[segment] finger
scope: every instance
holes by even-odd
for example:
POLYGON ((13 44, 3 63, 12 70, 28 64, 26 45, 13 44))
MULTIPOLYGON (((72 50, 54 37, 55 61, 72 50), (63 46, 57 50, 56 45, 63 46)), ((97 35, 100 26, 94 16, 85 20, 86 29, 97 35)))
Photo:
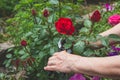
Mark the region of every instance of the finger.
POLYGON ((44 67, 44 70, 52 71, 56 71, 56 66, 48 66, 44 67))
POLYGON ((54 60, 49 60, 47 65, 52 66, 52 65, 56 65, 56 61, 54 60))
POLYGON ((60 65, 63 61, 61 61, 57 59, 56 60, 52 60, 48 61, 48 64, 46 65, 51 66, 56 65, 56 66, 60 65))
POLYGON ((49 58, 49 62, 51 60, 56 60, 56 58, 57 57, 53 56, 49 58))

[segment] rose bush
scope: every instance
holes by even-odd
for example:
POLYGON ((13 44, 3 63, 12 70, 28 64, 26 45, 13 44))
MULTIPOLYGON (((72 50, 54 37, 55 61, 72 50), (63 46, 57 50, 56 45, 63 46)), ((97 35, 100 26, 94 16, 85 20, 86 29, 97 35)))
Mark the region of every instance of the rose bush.
MULTIPOLYGON (((73 3, 65 3, 57 0, 41 1, 27 0, 29 1, 21 0, 18 5, 16 5, 15 9, 17 13, 14 17, 8 20, 7 21, 9 25, 7 29, 8 33, 11 37, 10 39, 15 46, 16 47, 12 49, 15 51, 11 54, 6 55, 7 59, 4 63, 5 64, 7 68, 11 69, 11 72, 15 75, 14 73, 18 73, 22 71, 23 71, 27 72, 23 75, 27 77, 19 76, 19 79, 34 80, 69 80, 72 75, 75 75, 71 73, 67 74, 58 72, 52 72, 46 71, 43 69, 44 67, 47 63, 49 57, 55 52, 59 51, 59 47, 61 45, 63 49, 67 50, 71 50, 74 54, 78 55, 91 57, 92 56, 108 56, 109 52, 111 48, 109 45, 108 41, 109 39, 120 40, 118 36, 114 35, 111 35, 107 37, 102 37, 98 35, 99 33, 108 29, 111 28, 109 24, 107 22, 109 16, 113 14, 113 12, 105 12, 101 13, 101 10, 96 10, 89 19, 89 17, 85 19, 80 16, 75 14, 74 11, 76 11, 76 8, 79 4, 77 6, 72 4, 73 3), (104 47, 100 49, 95 50, 91 49, 91 45, 87 44, 92 41, 93 42, 97 41, 95 40, 101 40, 102 43, 104 47), (61 41, 61 39, 62 37, 62 41, 59 46, 57 42, 61 41)), ((74 78, 76 79, 81 77, 85 79, 86 79, 97 78, 92 76, 81 74, 80 75, 76 74, 74 78)), ((118 5, 118 8, 116 8, 114 13, 118 11, 119 7, 118 5)), ((105 78, 100 78, 103 79, 107 79, 105 78)))

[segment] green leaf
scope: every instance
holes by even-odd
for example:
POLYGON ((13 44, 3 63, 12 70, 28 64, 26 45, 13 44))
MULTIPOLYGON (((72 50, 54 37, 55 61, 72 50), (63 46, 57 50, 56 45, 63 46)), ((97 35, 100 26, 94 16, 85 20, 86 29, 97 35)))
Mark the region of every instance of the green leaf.
POLYGON ((111 39, 116 41, 120 41, 120 36, 119 36, 115 34, 111 34, 107 37, 110 38, 111 38, 111 39))
POLYGON ((20 50, 18 53, 22 55, 26 53, 25 52, 24 50, 20 50))
POLYGON ((73 41, 76 39, 72 36, 70 36, 69 35, 68 40, 73 41))
POLYGON ((10 48, 6 51, 9 52, 13 50, 13 48, 10 48))
POLYGON ((58 4, 60 2, 57 0, 50 0, 49 3, 52 4, 58 4))
POLYGON ((24 54, 24 55, 20 57, 23 61, 25 59, 30 55, 28 53, 24 54))
POLYGON ((53 22, 53 19, 54 15, 52 15, 48 17, 48 22, 51 23, 53 22))
POLYGON ((89 49, 87 50, 82 54, 85 56, 90 56, 94 54, 94 51, 89 49))
POLYGON ((25 37, 29 37, 34 33, 31 32, 29 32, 25 34, 25 37))
POLYGON ((11 59, 7 60, 4 62, 5 66, 5 67, 9 67, 11 63, 11 59))
POLYGON ((86 33, 89 32, 89 29, 85 27, 81 29, 80 32, 86 33))
POLYGON ((54 47, 51 47, 50 50, 50 55, 54 55, 53 54, 55 51, 54 47))
POLYGON ((68 10, 72 10, 73 9, 69 6, 63 6, 63 8, 68 10))
POLYGON ((67 49, 71 47, 72 45, 72 43, 66 44, 68 43, 64 44, 64 48, 67 49))
POLYGON ((86 19, 84 22, 84 26, 87 27, 91 27, 92 26, 92 22, 90 20, 86 19))
POLYGON ((73 48, 73 52, 76 54, 82 53, 84 51, 85 47, 85 43, 82 41, 80 41, 76 43, 73 48))
POLYGON ((109 45, 109 41, 108 38, 104 37, 100 39, 102 43, 102 45, 107 47, 109 45))
POLYGON ((12 54, 7 54, 6 57, 8 58, 12 58, 12 54))

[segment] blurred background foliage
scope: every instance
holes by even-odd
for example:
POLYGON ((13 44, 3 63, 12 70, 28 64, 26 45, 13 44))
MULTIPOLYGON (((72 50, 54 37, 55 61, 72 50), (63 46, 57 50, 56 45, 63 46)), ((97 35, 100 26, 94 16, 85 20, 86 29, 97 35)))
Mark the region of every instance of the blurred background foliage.
MULTIPOLYGON (((22 0, 8 0, 10 1, 6 0, 0 0, 0 18, 3 17, 5 17, 13 15, 15 13, 14 10, 15 4, 16 6, 19 2, 20 1, 22 0)), ((70 1, 66 0, 59 0, 64 3, 68 3, 79 4, 80 6, 79 5, 80 9, 83 9, 80 7, 86 4, 86 1, 88 5, 91 5, 92 3, 92 6, 100 4, 108 2, 113 2, 118 1, 120 0, 68 0, 70 1), (94 4, 95 5, 93 5, 93 4, 94 4)), ((50 0, 34 0, 34 2, 43 2, 43 3, 48 1, 50 0)), ((26 0, 24 1, 28 1, 30 0, 26 0)), ((78 11, 80 14, 79 10, 78 11)), ((91 6, 91 8, 92 8, 92 7, 91 6)), ((94 7, 94 9, 95 9, 95 8, 94 7)), ((88 8, 88 10, 89 10, 89 9, 88 8)), ((81 11, 82 11, 83 10, 81 10, 81 11)))
POLYGON ((7 17, 13 15, 11 14, 15 14, 13 12, 14 6, 18 4, 19 0, 8 0, 10 1, 6 0, 0 0, 0 18, 3 17, 7 17))

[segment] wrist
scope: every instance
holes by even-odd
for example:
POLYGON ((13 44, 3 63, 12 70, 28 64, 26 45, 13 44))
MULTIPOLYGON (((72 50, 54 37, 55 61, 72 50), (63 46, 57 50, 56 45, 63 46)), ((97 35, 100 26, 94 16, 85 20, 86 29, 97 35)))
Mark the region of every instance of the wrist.
POLYGON ((93 71, 94 70, 93 61, 92 63, 92 58, 86 57, 81 57, 83 56, 76 58, 74 65, 73 70, 74 73, 78 73, 89 74, 89 72, 93 71))
POLYGON ((72 62, 71 60, 72 64, 70 70, 71 68, 71 72, 78 73, 79 73, 81 65, 81 60, 83 57, 82 56, 74 55, 73 54, 74 57, 72 62))

